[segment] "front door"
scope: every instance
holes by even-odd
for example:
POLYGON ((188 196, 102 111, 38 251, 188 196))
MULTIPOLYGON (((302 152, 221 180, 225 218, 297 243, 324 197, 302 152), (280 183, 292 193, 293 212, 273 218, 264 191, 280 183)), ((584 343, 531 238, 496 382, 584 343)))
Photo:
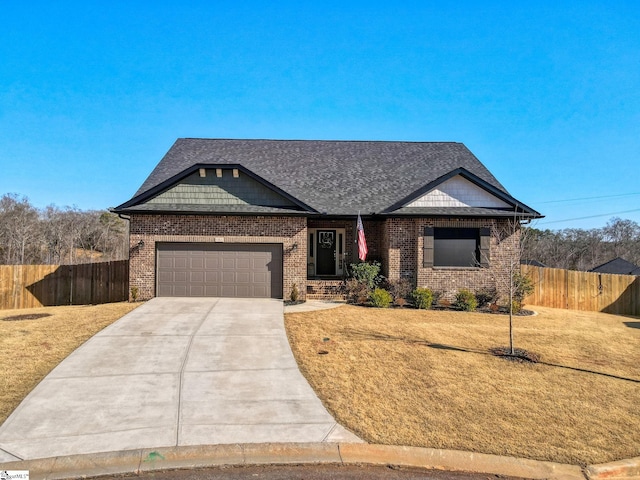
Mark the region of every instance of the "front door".
POLYGON ((336 275, 336 230, 317 230, 316 259, 316 275, 336 275))

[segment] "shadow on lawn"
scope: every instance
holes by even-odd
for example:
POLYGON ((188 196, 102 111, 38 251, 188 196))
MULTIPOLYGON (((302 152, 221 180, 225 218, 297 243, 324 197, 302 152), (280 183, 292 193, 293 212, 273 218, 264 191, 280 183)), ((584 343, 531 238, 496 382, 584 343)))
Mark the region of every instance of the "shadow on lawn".
MULTIPOLYGON (((390 341, 397 341, 417 345, 425 346, 434 349, 486 355, 494 357, 495 355, 488 351, 467 348, 437 343, 432 343, 426 340, 371 332, 360 330, 348 329, 341 332, 350 336, 367 340, 390 341)), ((592 370, 546 362, 538 360, 535 364, 566 369, 584 373, 593 374, 619 380, 627 381, 640 384, 640 380, 592 370)))

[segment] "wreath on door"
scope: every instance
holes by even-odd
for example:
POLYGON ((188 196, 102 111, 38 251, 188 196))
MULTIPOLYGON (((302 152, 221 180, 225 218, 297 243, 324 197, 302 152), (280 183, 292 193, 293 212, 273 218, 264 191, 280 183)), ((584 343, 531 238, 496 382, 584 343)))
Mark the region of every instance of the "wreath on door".
POLYGON ((326 249, 332 249, 334 246, 334 233, 332 232, 319 232, 319 239, 318 239, 320 247, 326 249))

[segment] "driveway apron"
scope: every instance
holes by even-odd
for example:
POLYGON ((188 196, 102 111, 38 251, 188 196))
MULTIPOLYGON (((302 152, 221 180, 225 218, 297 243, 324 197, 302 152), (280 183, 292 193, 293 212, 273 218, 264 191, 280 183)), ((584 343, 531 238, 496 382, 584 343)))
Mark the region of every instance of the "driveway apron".
POLYGON ((210 444, 283 442, 357 441, 331 417, 299 371, 289 346, 284 327, 282 301, 270 299, 190 298, 155 298, 125 316, 90 339, 53 370, 27 397, 0 428, 0 462, 7 461, 140 448, 210 444))

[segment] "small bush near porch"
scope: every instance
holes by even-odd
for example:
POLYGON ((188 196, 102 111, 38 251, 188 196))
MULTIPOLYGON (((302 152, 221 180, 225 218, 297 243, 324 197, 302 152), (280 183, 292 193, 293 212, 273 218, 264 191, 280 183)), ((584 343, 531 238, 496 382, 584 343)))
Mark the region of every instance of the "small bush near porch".
POLYGON ((402 309, 384 310, 344 305, 336 309, 286 315, 286 324, 292 347, 302 371, 334 417, 366 441, 375 443, 463 450, 568 463, 601 463, 640 455, 640 369, 640 322, 639 318, 537 307, 532 307, 540 315, 514 318, 515 346, 540 355, 540 363, 517 363, 493 356, 489 349, 509 344, 507 316, 477 313, 402 309))

